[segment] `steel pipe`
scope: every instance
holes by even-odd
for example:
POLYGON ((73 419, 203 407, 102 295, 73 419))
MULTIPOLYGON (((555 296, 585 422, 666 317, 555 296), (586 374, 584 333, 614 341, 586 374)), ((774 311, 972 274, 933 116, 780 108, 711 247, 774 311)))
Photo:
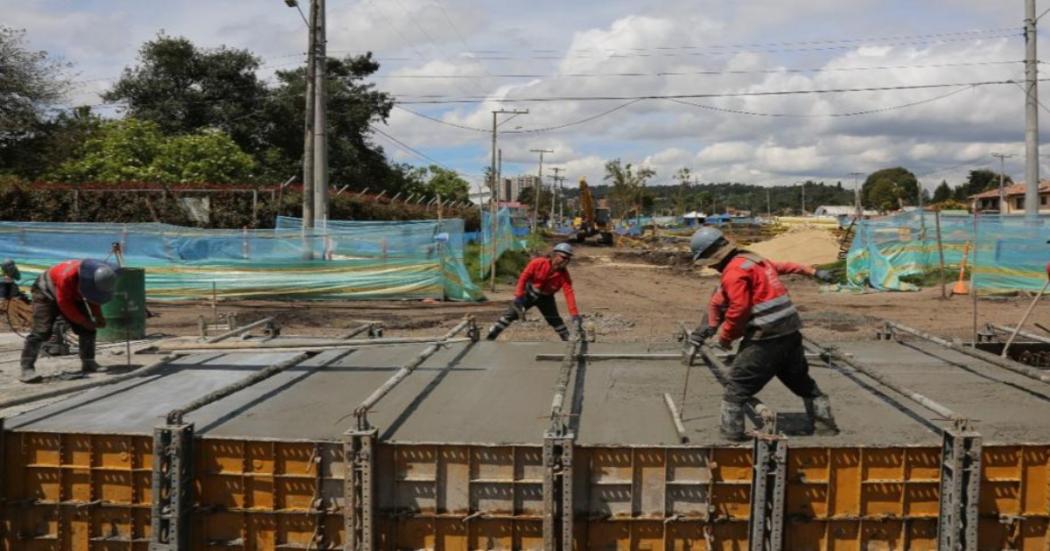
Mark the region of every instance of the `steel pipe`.
POLYGON ((375 323, 368 323, 353 329, 340 337, 340 339, 344 340, 348 340, 367 331, 373 330, 376 325, 375 323))
POLYGON ((185 354, 172 354, 163 357, 156 362, 127 373, 93 381, 84 382, 79 384, 14 398, 8 400, 0 401, 0 410, 28 403, 109 385, 120 383, 134 378, 147 376, 159 371, 173 361, 187 355, 185 354))
POLYGON ((671 415, 678 436, 681 443, 685 443, 688 442, 688 438, 684 424, 679 411, 669 393, 664 393, 664 401, 671 415))
POLYGON ((229 338, 240 335, 258 327, 263 326, 274 321, 274 317, 267 317, 257 321, 240 327, 210 338, 205 341, 206 344, 214 344, 229 338))
POLYGON ((988 323, 988 327, 1003 333, 1012 333, 1016 330, 1017 335, 1034 341, 1046 344, 1050 344, 1050 338, 1045 337, 1024 331, 1017 328, 988 323))
POLYGON ((963 354, 1044 383, 1050 383, 1050 375, 1042 371, 999 356, 972 348, 956 344, 941 337, 934 335, 894 322, 886 322, 888 327, 911 335, 963 354))
POLYGON ((912 400, 924 407, 951 421, 963 418, 945 406, 917 392, 895 382, 873 369, 847 357, 836 350, 813 340, 803 334, 803 340, 817 349, 827 362, 835 361, 842 363, 867 376, 877 381, 883 385, 912 400))
POLYGON ((573 366, 578 360, 579 355, 578 352, 581 342, 582 335, 577 335, 577 337, 569 340, 566 344, 566 352, 562 356, 562 362, 558 379, 555 386, 555 393, 552 399, 552 403, 550 413, 550 421, 551 423, 550 432, 559 436, 563 431, 563 425, 561 424, 562 414, 565 398, 571 376, 573 366))
POLYGON ((289 339, 282 339, 264 342, 245 342, 219 343, 215 345, 210 345, 187 343, 176 343, 165 345, 159 345, 151 349, 165 352, 172 351, 223 351, 289 349, 301 348, 306 349, 341 348, 375 345, 412 344, 427 343, 446 340, 442 337, 405 337, 403 338, 381 338, 346 340, 317 340, 313 341, 289 339))
MULTIPOLYGON (((698 352, 711 368, 712 372, 720 384, 724 387, 728 384, 727 378, 730 370, 725 364, 708 345, 698 347, 698 352)), ((750 410, 756 415, 763 420, 763 425, 771 427, 775 427, 776 416, 775 412, 756 397, 750 397, 745 403, 750 410)))
MULTIPOLYGON (((368 430, 367 414, 372 407, 418 367, 443 346, 449 344, 456 335, 474 323, 473 317, 468 316, 444 335, 437 342, 433 342, 410 361, 404 365, 382 385, 373 392, 355 408, 354 413, 358 430, 368 430)), ((461 339, 470 341, 473 339, 461 339)))

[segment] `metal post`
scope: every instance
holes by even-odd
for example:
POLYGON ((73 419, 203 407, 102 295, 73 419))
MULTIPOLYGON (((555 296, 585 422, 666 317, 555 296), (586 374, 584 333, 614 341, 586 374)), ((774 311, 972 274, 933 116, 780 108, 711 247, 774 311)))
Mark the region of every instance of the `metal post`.
POLYGON ((992 156, 1000 160, 999 187, 999 209, 1000 216, 1007 214, 1008 206, 1006 200, 1004 183, 1005 175, 1005 159, 1015 156, 1011 154, 993 153, 992 156))
POLYGON ((784 504, 786 488, 786 466, 787 446, 786 441, 776 437, 756 436, 753 442, 753 475, 751 487, 749 532, 749 551, 781 551, 783 544, 784 504))
POLYGON ((1026 123, 1025 128, 1026 164, 1025 177, 1026 181, 1025 200, 1025 218, 1030 223, 1038 221, 1039 199, 1039 146, 1038 123, 1038 76, 1036 0, 1025 0, 1025 40, 1026 44, 1025 61, 1025 101, 1026 123))
POLYGON ((935 219, 937 242, 940 267, 940 282, 942 299, 946 299, 948 298, 946 286, 946 280, 945 267, 943 245, 940 218, 940 209, 939 206, 935 212, 935 219))
POLYGON ((945 430, 943 434, 938 525, 938 549, 957 551, 976 551, 978 547, 978 511, 981 473, 981 454, 982 440, 979 434, 968 430, 964 425, 951 429, 945 430))
POLYGON ((314 132, 315 136, 314 153, 314 200, 315 228, 320 223, 320 227, 326 227, 328 216, 329 181, 328 160, 327 131, 326 34, 325 0, 313 0, 317 4, 316 27, 315 83, 314 87, 315 99, 315 113, 314 132))
POLYGON ((376 445, 378 432, 376 428, 363 431, 347 431, 344 443, 344 461, 346 462, 344 478, 344 497, 346 504, 344 511, 344 522, 346 538, 345 551, 372 551, 374 547, 374 534, 375 502, 374 493, 375 479, 374 474, 376 445))
POLYGON ((149 546, 149 551, 181 551, 190 549, 190 514, 192 506, 193 475, 192 471, 193 457, 192 451, 193 429, 191 425, 159 426, 154 431, 152 482, 151 532, 149 546))
POLYGON ((316 0, 311 0, 309 11, 306 85, 305 92, 305 109, 302 206, 303 230, 306 234, 315 224, 314 202, 314 126, 316 97, 314 91, 316 60, 316 45, 317 9, 316 0))

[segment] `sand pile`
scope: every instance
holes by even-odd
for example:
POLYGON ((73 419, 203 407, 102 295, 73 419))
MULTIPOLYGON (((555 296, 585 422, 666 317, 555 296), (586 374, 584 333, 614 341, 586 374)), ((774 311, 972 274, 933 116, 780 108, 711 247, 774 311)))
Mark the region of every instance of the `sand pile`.
POLYGON ((825 264, 834 262, 838 259, 839 245, 834 235, 829 230, 801 227, 787 232, 769 240, 749 245, 747 249, 772 260, 805 264, 825 264))

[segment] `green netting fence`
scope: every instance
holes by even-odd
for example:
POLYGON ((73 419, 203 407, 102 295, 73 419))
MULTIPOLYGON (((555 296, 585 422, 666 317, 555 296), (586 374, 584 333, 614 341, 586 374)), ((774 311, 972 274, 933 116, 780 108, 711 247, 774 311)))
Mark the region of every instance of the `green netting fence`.
MULTIPOLYGON (((1045 266, 1050 257, 1050 225, 1045 217, 1037 224, 1027 223, 1024 218, 994 215, 979 215, 975 221, 973 216, 944 216, 940 218, 941 240, 946 267, 958 269, 965 255, 968 266, 973 270, 974 286, 982 293, 997 293, 1021 290, 1039 290, 1047 280, 1045 266)), ((850 287, 900 291, 917 290, 916 286, 901 279, 936 270, 940 267, 935 213, 915 211, 864 221, 859 224, 847 258, 847 276, 850 287)))
POLYGON ((146 268, 148 298, 154 300, 186 300, 211 298, 213 290, 221 298, 254 299, 439 299, 471 301, 484 299, 480 290, 468 277, 463 262, 463 226, 460 220, 397 222, 331 222, 327 228, 304 232, 297 218, 280 220, 278 228, 261 230, 206 230, 162 224, 116 224, 0 222, 0 258, 12 258, 21 264, 27 286, 40 271, 56 263, 73 258, 105 258, 115 242, 121 244, 128 265, 146 268))
POLYGON ((516 236, 512 220, 511 212, 506 208, 501 208, 496 214, 496 222, 494 231, 491 213, 487 211, 482 214, 480 249, 479 277, 487 273, 494 258, 498 259, 503 253, 509 250, 527 250, 526 240, 516 236))

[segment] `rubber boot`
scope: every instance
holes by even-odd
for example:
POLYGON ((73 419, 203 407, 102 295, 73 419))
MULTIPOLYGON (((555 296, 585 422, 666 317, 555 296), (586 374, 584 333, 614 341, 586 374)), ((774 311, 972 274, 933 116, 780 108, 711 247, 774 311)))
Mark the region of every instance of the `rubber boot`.
POLYGON ((813 427, 813 434, 820 436, 834 436, 840 433, 831 410, 830 402, 827 396, 822 395, 812 399, 805 400, 804 403, 807 415, 813 427))
POLYGON ((35 363, 42 343, 31 335, 26 340, 22 353, 21 360, 21 374, 19 378, 20 382, 27 383, 35 383, 39 382, 43 379, 35 370, 35 363))
POLYGON ((79 355, 81 362, 81 373, 92 373, 99 371, 99 366, 95 359, 95 346, 96 336, 94 332, 79 335, 79 355))
POLYGON ((736 442, 744 441, 748 439, 744 432, 744 407, 740 404, 736 404, 723 400, 721 404, 721 417, 720 434, 728 440, 736 442))

